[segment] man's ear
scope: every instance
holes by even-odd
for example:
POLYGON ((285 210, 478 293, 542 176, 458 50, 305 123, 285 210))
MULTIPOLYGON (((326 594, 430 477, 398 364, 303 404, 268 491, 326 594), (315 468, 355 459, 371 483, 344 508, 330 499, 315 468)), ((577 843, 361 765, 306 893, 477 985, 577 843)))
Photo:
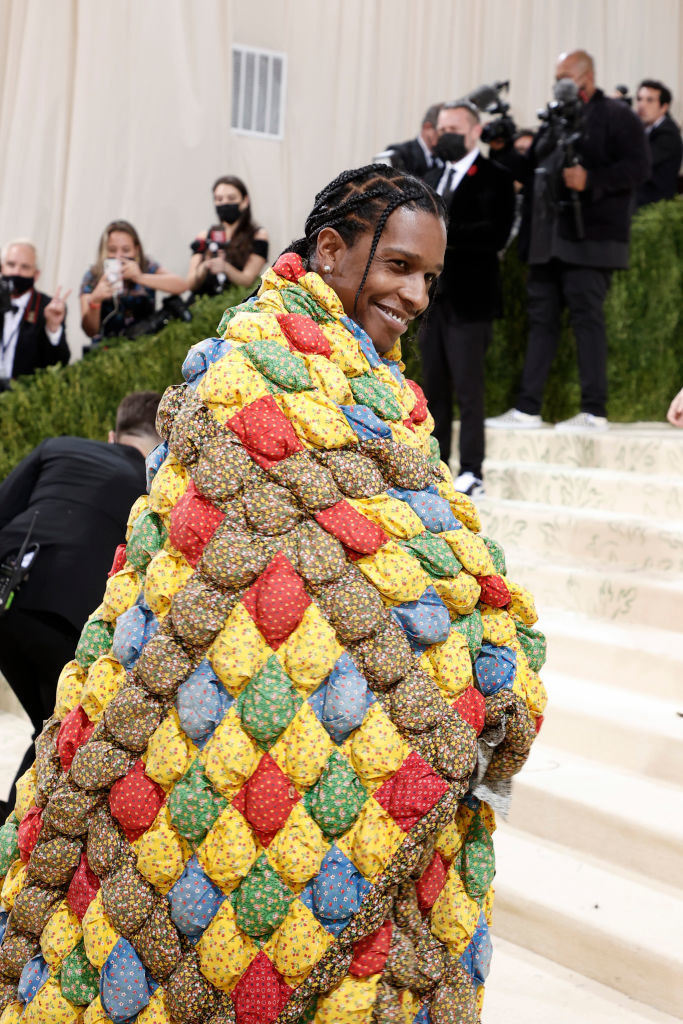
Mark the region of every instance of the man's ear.
POLYGON ((318 236, 316 248, 316 259, 319 273, 326 265, 333 269, 335 264, 346 251, 348 247, 339 233, 335 228, 328 227, 322 229, 318 236))
POLYGON ((116 442, 116 435, 114 430, 110 430, 108 433, 108 443, 111 444, 115 444, 116 442))
POLYGON ((34 282, 37 282, 41 272, 38 268, 34 273, 34 282))

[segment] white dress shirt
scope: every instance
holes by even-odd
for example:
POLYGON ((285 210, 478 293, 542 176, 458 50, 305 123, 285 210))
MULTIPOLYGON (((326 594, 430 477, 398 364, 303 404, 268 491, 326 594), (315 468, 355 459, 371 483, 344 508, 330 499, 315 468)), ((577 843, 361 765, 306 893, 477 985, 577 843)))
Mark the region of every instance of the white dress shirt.
MULTIPOLYGON (((30 289, 22 295, 12 299, 12 307, 4 316, 2 342, 0 346, 0 378, 11 378, 15 354, 18 341, 21 323, 30 300, 34 293, 34 289, 30 289)), ((60 342, 63 331, 63 324, 55 331, 45 328, 46 334, 51 345, 55 346, 60 342)))
POLYGON ((479 155, 480 151, 477 146, 456 162, 446 162, 443 172, 436 189, 437 193, 442 196, 455 191, 471 166, 479 155))

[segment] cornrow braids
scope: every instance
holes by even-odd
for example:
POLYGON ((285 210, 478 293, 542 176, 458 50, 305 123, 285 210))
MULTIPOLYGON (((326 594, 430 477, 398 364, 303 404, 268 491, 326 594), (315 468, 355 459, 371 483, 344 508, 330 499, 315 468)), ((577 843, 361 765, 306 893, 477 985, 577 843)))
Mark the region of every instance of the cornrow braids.
POLYGON ((447 223, 447 212, 443 199, 421 180, 384 164, 371 164, 363 167, 344 171, 316 195, 313 208, 306 219, 304 237, 293 241, 285 251, 294 251, 309 264, 314 253, 320 231, 328 227, 335 228, 349 247, 362 232, 373 230, 373 238, 363 275, 354 300, 354 315, 384 228, 389 217, 394 210, 403 205, 432 214, 447 223))

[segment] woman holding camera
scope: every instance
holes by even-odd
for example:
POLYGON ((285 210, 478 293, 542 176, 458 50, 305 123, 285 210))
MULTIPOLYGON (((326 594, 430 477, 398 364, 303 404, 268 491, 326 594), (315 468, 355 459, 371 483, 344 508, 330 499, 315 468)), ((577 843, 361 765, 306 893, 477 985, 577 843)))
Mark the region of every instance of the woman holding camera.
POLYGON ((107 225, 101 237, 96 261, 85 274, 80 289, 82 330, 91 338, 111 337, 124 334, 133 326, 151 315, 155 309, 155 294, 157 290, 172 294, 181 294, 186 288, 186 282, 179 276, 171 273, 145 255, 139 235, 133 225, 124 220, 116 220, 107 225))
POLYGON ((232 285, 249 286, 255 281, 266 263, 268 255, 268 234, 253 221, 248 191, 242 180, 229 174, 217 179, 213 186, 213 196, 218 223, 199 235, 191 244, 192 254, 188 275, 187 285, 195 295, 212 295, 221 293, 232 285))

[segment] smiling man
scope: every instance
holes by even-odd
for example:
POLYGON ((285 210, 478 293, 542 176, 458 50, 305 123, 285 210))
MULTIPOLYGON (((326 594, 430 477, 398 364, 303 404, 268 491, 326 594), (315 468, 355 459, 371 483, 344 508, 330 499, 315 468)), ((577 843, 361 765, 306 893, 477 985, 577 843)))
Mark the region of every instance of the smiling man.
POLYGON ((478 147, 481 130, 477 109, 461 103, 443 106, 436 125, 439 137, 434 153, 444 161, 444 166, 429 172, 424 179, 443 196, 450 214, 444 272, 439 280, 436 301, 420 333, 425 393, 434 419, 442 459, 448 464, 450 458, 454 392, 460 410, 459 473, 454 486, 472 497, 483 496, 482 469, 484 453, 484 356, 492 335, 493 318, 500 314, 501 303, 498 252, 504 247, 512 226, 515 203, 512 175, 482 156, 478 147))

